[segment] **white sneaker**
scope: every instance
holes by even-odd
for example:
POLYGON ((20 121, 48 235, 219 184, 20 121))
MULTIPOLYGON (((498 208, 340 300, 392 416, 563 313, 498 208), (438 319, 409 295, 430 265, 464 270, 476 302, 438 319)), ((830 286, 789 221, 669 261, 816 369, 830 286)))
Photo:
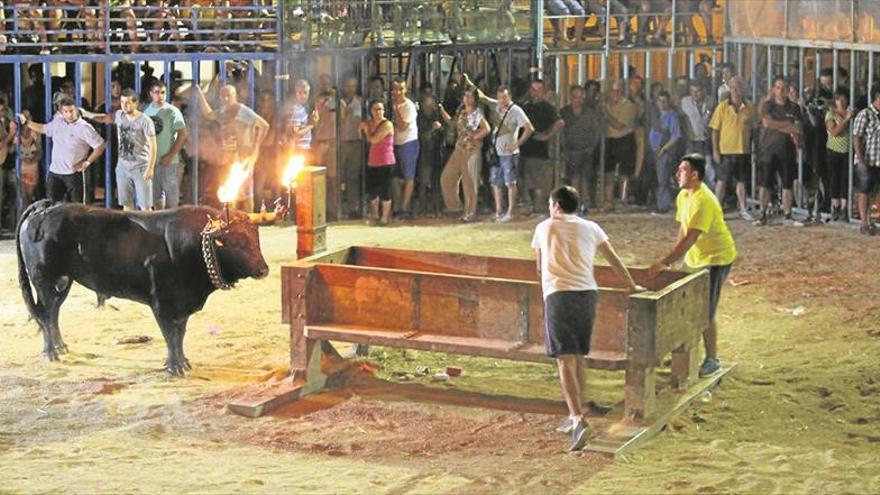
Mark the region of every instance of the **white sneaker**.
POLYGON ((504 214, 504 215, 498 218, 497 218, 496 222, 499 223, 505 223, 509 222, 513 220, 513 216, 509 214, 504 214))

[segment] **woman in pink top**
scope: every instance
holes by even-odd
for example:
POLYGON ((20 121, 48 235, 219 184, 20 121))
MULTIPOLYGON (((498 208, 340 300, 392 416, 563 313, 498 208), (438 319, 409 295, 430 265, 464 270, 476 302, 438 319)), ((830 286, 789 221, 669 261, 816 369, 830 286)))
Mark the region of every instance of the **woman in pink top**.
POLYGON ((380 100, 375 100, 370 103, 370 119, 362 123, 359 128, 366 138, 370 145, 365 176, 366 188, 371 208, 369 223, 374 224, 387 225, 390 219, 391 205, 390 187, 392 176, 392 169, 395 162, 393 150, 393 124, 384 117, 385 113, 384 102, 380 100), (379 204, 380 200, 382 208, 381 219, 379 217, 379 204))

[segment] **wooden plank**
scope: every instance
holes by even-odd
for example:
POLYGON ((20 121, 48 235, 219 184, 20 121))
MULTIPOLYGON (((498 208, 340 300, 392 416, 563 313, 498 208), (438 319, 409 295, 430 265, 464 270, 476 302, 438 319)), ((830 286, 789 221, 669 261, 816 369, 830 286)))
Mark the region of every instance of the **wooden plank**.
MULTIPOLYGON (((657 414, 648 418, 643 425, 637 424, 624 417, 620 421, 598 436, 588 442, 584 449, 586 451, 596 452, 616 457, 629 453, 636 447, 654 437, 664 430, 669 421, 683 412, 687 407, 704 394, 718 386, 722 379, 729 374, 737 367, 736 363, 724 367, 717 373, 711 376, 700 380, 682 394, 671 389, 660 394, 657 399, 657 414)), ((608 414, 612 416, 621 415, 621 411, 618 409, 608 414)))
MULTIPOLYGON (((332 325, 308 325, 305 330, 305 335, 310 339, 330 340, 360 344, 373 345, 488 357, 513 360, 546 363, 554 363, 553 359, 546 356, 544 344, 530 343, 525 344, 515 341, 477 338, 432 334, 420 332, 414 335, 408 330, 392 330, 385 328, 372 328, 332 325)), ((588 366, 599 369, 622 369, 626 364, 626 356, 622 353, 592 351, 587 358, 588 366)))

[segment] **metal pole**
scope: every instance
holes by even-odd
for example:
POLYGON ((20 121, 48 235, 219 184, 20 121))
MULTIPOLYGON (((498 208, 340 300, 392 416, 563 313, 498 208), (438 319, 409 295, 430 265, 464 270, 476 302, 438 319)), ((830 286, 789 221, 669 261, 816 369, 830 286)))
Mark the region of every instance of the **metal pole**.
MULTIPOLYGON (((605 55, 603 58, 603 64, 605 59, 609 56, 610 52, 610 31, 611 9, 611 0, 606 0, 605 13, 605 34, 604 38, 605 44, 604 48, 605 50, 605 55)), ((618 22, 618 31, 623 33, 624 27, 623 22, 618 22)), ((543 43, 542 39, 539 40, 539 45, 543 43)), ((604 81, 604 74, 603 79, 604 81)))
POLYGON ((839 57, 839 53, 837 49, 834 49, 832 53, 832 69, 833 73, 832 82, 833 80, 832 86, 835 91, 838 84, 838 77, 839 57))
MULTIPOLYGON (((22 213, 24 208, 23 194, 24 190, 22 182, 21 145, 21 140, 17 139, 15 158, 15 167, 16 189, 17 192, 15 206, 15 214, 16 224, 22 213)), ((13 91, 14 95, 13 102, 13 107, 15 115, 21 113, 22 86, 21 77, 21 62, 13 62, 13 91)), ((21 124, 16 121, 17 137, 21 137, 21 124)), ((0 173, 4 173, 1 169, 0 173)))
MULTIPOLYGON (((807 189, 804 183, 804 174, 805 150, 798 150, 798 180, 800 192, 796 197, 799 209, 806 207, 806 198, 804 197, 807 189)), ((798 60, 799 69, 798 70, 798 95, 804 95, 804 86, 801 67, 802 58, 799 55, 798 60)), ((786 45, 783 49, 783 63, 785 76, 788 77, 788 67, 789 49, 786 45)), ((801 54, 802 49, 799 49, 798 54, 801 54)), ((814 172, 817 172, 817 167, 814 167, 814 172)), ((818 180, 818 176, 814 179, 818 180)))
MULTIPOLYGON (((848 168, 848 198, 849 218, 853 219, 853 198, 854 160, 854 154, 853 147, 849 145, 848 168)), ((866 52, 869 58, 868 67, 868 77, 866 83, 866 92, 870 101, 870 97, 874 72, 874 54, 871 52, 866 52)), ((850 83, 850 102, 855 102, 855 81, 854 64, 855 52, 851 50, 850 83)), ((849 125, 849 142, 853 143, 853 126, 849 125)), ((869 205, 867 211, 870 217, 871 206, 869 205)), ((872 104, 869 100, 868 105, 872 104)), ((835 76, 837 71, 835 67, 835 76)))
MULTIPOLYGON (((713 52, 711 62, 711 72, 712 76, 710 79, 711 93, 711 97, 713 98, 717 97, 717 81, 714 76, 717 70, 717 64, 718 50, 713 49, 713 52)), ((727 60, 727 52, 726 48, 722 52, 723 61, 726 62, 727 60)), ((726 47, 727 44, 723 45, 726 47)))
POLYGON ((135 74, 134 75, 135 92, 139 95, 141 94, 141 86, 142 82, 141 73, 141 60, 134 60, 133 62, 134 66, 134 70, 135 74))
MULTIPOLYGON (((758 51, 757 44, 753 42, 752 47, 752 51, 750 60, 751 70, 751 74, 750 76, 751 82, 752 99, 754 102, 757 98, 757 57, 758 51)), ((754 172, 753 174, 753 183, 754 181, 754 172)))
MULTIPOLYGON (((113 188, 112 181, 113 175, 112 152, 112 127, 108 125, 105 128, 105 141, 107 145, 104 156, 104 165, 105 195, 104 202, 106 208, 112 208, 112 202, 113 188)), ((104 66, 104 72, 105 80, 104 91, 105 105, 104 112, 108 114, 112 114, 112 93, 111 89, 112 81, 112 67, 110 61, 105 61, 104 66)))
POLYGON ((543 75, 544 64, 543 59, 544 53, 544 35, 543 26, 544 0, 536 0, 536 10, 535 14, 536 24, 536 52, 538 75, 542 79, 543 75))
POLYGON ((767 47, 767 62, 766 66, 767 72, 766 76, 768 93, 772 86, 773 76, 774 78, 773 69, 773 48, 770 44, 767 47))
POLYGON ((583 86, 585 79, 585 70, 584 57, 583 53, 579 53, 577 56, 578 69, 577 72, 577 84, 583 86))
MULTIPOLYGON (((43 62, 44 76, 44 86, 45 122, 49 123, 54 117, 55 112, 53 102, 51 74, 51 67, 49 62, 43 62)), ((45 140, 45 152, 43 157, 44 161, 44 170, 45 180, 48 181, 50 165, 51 165, 51 156, 53 144, 51 138, 45 140)))
MULTIPOLYGON (((190 113, 193 115, 192 129, 193 141, 192 168, 191 172, 192 182, 192 200, 194 205, 200 205, 199 190, 200 171, 199 156, 199 139, 200 131, 199 124, 201 120, 201 114, 198 110, 198 105, 197 92, 192 90, 190 104, 192 109, 197 109, 190 113)), ((200 73, 200 64, 199 60, 193 60, 191 69, 192 71, 193 85, 200 85, 201 80, 200 73)))
POLYGON ((173 93, 171 85, 171 73, 173 69, 173 62, 166 60, 163 64, 163 80, 165 85, 167 89, 166 98, 166 102, 170 102, 173 93))
POLYGON ((691 79, 694 79, 695 53, 693 50, 686 50, 687 55, 688 59, 688 77, 691 79))
POLYGON ((629 96, 629 86, 628 82, 629 78, 629 57, 627 52, 622 52, 622 73, 624 84, 624 94, 629 96))

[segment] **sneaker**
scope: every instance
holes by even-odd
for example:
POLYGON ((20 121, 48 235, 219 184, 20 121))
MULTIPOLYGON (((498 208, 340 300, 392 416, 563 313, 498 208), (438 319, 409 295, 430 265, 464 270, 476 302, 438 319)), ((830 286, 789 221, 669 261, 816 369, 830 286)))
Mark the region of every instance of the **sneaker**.
POLYGON ((755 226, 764 226, 768 225, 769 221, 768 215, 766 213, 761 215, 761 217, 753 222, 754 227, 755 226))
POLYGON ((747 210, 741 210, 740 212, 740 216, 744 221, 749 222, 754 222, 755 220, 754 216, 747 210))
POLYGON ((652 210, 650 213, 651 216, 661 217, 665 217, 669 215, 669 210, 652 210))
POLYGON ((474 222, 474 216, 469 215, 465 215, 459 218, 459 219, 461 223, 470 223, 474 222))
POLYGON ((841 211, 839 207, 832 207, 831 217, 831 221, 834 222, 840 220, 840 213, 841 211))
POLYGON ((505 223, 509 222, 514 219, 513 218, 510 214, 505 214, 500 217, 499 216, 496 220, 497 223, 505 223))
POLYGON ((564 434, 570 434, 574 426, 571 417, 567 417, 563 423, 555 429, 556 432, 564 434))
POLYGON ((720 359, 716 357, 714 358, 706 358, 701 365, 699 371, 699 377, 704 378, 709 376, 715 373, 720 370, 720 359))
POLYGON ((589 426, 585 420, 582 420, 573 425, 571 432, 571 443, 568 448, 569 451, 579 451, 585 446, 589 438, 588 434, 589 430, 589 426))

